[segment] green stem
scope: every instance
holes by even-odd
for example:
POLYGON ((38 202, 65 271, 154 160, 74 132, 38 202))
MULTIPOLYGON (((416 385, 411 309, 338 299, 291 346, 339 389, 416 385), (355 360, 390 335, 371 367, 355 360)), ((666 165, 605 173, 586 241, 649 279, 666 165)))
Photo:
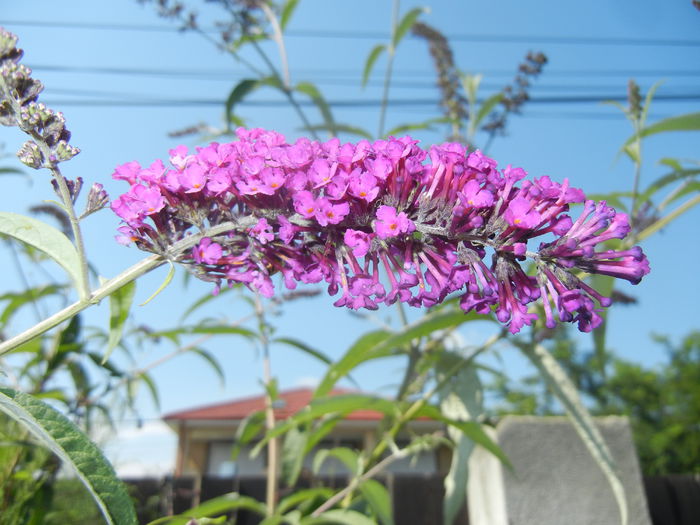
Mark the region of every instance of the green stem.
MULTIPOLYGON (((87 300, 90 295, 89 270, 87 257, 82 233, 67 183, 58 166, 54 164, 49 168, 58 186, 60 195, 63 202, 63 207, 69 219, 73 236, 73 240, 79 257, 80 265, 80 281, 78 285, 79 296, 81 300, 87 300)), ((46 147, 47 152, 44 153, 48 155, 48 147, 46 147)))
POLYGON ((445 375, 442 380, 437 382, 434 387, 426 392, 421 398, 417 400, 399 417, 391 428, 385 435, 386 437, 380 441, 372 452, 370 459, 370 463, 377 462, 387 447, 389 442, 393 440, 404 425, 414 417, 418 411, 426 405, 432 397, 450 381, 454 375, 464 367, 471 363, 475 357, 493 345, 504 336, 505 331, 501 331, 500 333, 490 337, 483 345, 479 347, 468 357, 460 361, 451 368, 445 375))
POLYGON ((400 0, 394 0, 392 14, 392 24, 391 39, 387 51, 387 62, 384 81, 383 92, 380 109, 378 132, 377 138, 381 139, 384 135, 386 115, 388 103, 391 79, 393 68, 393 62, 396 50, 394 46, 394 36, 397 30, 398 20, 400 8, 400 0))
MULTIPOLYGON (((266 431, 269 432, 275 427, 275 419, 273 401, 270 391, 270 387, 272 383, 271 361, 270 357, 269 346, 268 327, 264 315, 264 310, 260 298, 256 294, 255 299, 255 309, 260 329, 260 341, 262 349, 263 359, 263 381, 266 387, 265 400, 265 421, 266 431)), ((268 516, 273 516, 275 512, 277 499, 279 452, 279 443, 277 437, 272 437, 267 444, 268 461, 266 475, 266 508, 268 516)))
MULTIPOLYGON (((312 128, 311 124, 300 105, 293 96, 293 92, 289 83, 289 79, 283 79, 275 66, 262 48, 256 40, 252 38, 251 43, 257 53, 269 69, 271 74, 279 83, 285 96, 296 112, 305 127, 309 129, 314 139, 320 140, 318 135, 312 128)), ((233 16, 237 18, 239 22, 244 27, 239 15, 233 11, 233 16)), ((286 67, 286 52, 283 59, 281 58, 284 67, 286 67)))
POLYGON ((4 100, 9 102, 14 115, 14 119, 20 129, 32 138, 40 150, 45 161, 43 166, 49 170, 57 184, 62 203, 62 207, 70 220, 74 243, 80 260, 80 280, 76 283, 80 300, 87 300, 90 294, 90 289, 87 257, 78 218, 75 212, 72 197, 65 178, 62 174, 56 161, 50 159, 53 154, 44 137, 33 128, 27 126, 21 117, 22 109, 22 104, 17 100, 4 79, 0 77, 0 89, 4 100))
POLYGON ((21 333, 7 340, 0 343, 0 357, 34 338, 39 336, 89 307, 98 303, 118 289, 163 264, 168 260, 174 260, 185 251, 192 248, 205 236, 212 236, 243 227, 247 226, 246 222, 251 220, 244 220, 237 223, 231 222, 223 223, 198 234, 191 235, 179 241, 171 246, 164 255, 153 255, 139 262, 93 291, 87 298, 81 299, 47 318, 21 333))

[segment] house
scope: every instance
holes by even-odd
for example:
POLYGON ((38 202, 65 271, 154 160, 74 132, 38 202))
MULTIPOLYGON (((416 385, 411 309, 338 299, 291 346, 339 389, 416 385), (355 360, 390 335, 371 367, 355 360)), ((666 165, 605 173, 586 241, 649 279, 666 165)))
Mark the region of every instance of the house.
MULTIPOLYGON (((174 476, 263 476, 266 468, 266 458, 264 452, 253 458, 249 454, 251 446, 243 447, 235 462, 230 458, 238 425, 251 413, 265 409, 265 396, 261 395, 166 414, 162 419, 179 435, 174 476)), ((359 410, 346 415, 315 449, 345 447, 360 450, 369 450, 375 441, 377 426, 384 417, 382 413, 370 410, 359 410)), ((449 467, 450 450, 439 447, 436 451, 426 452, 392 463, 386 471, 394 473, 418 472, 428 474, 447 471, 449 467)), ((314 390, 303 388, 281 392, 273 407, 276 421, 287 419, 310 403, 314 390)), ((404 434, 397 437, 397 444, 407 443, 409 434, 431 433, 442 429, 442 423, 427 419, 412 420, 404 434)), ((321 474, 345 473, 341 462, 329 460, 324 463, 321 474)), ((304 468, 311 470, 314 451, 305 458, 304 468)), ((350 390, 334 389, 330 395, 348 394, 350 390)))

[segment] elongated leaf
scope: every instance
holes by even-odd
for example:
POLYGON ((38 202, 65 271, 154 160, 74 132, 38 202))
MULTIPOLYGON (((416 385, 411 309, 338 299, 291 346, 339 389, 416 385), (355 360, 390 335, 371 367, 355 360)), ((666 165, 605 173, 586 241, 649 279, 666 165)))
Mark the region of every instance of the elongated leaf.
POLYGON ((347 468, 348 472, 352 475, 358 474, 360 469, 360 460, 358 452, 355 451, 346 447, 338 447, 330 449, 321 449, 315 454, 312 466, 312 472, 315 474, 319 474, 323 465, 328 458, 334 458, 340 461, 347 468))
POLYGON ((290 20, 292 15, 298 4, 300 0, 286 0, 282 8, 279 22, 280 28, 284 31, 290 20))
POLYGON ((418 7, 410 10, 405 14, 398 24, 392 38, 392 45, 395 50, 398 45, 412 27, 421 14, 427 10, 423 7, 418 7))
POLYGON ((293 487, 296 483, 301 472, 308 435, 305 431, 297 427, 291 429, 286 433, 282 448, 281 459, 281 477, 284 483, 289 487, 293 487))
POLYGON ((390 332, 382 330, 367 333, 362 336, 356 341, 339 361, 330 367, 326 375, 317 388, 315 393, 315 397, 321 397, 329 393, 338 380, 345 376, 356 366, 365 360, 365 356, 367 355, 376 347, 391 336, 390 332))
POLYGON ((575 387, 559 364, 542 345, 537 344, 533 346, 520 346, 524 353, 538 369, 548 386, 564 407, 576 431, 601 469, 611 487, 613 493, 618 505, 620 516, 620 522, 624 525, 628 523, 628 509, 625 491, 617 471, 613 457, 587 409, 581 401, 575 387))
POLYGON ((384 44, 377 44, 371 51, 368 56, 363 70, 362 83, 361 82, 362 87, 365 87, 367 83, 373 67, 378 58, 388 47, 384 44))
POLYGON ((278 423, 274 428, 266 432, 265 436, 255 447, 252 454, 256 456, 269 440, 283 434, 298 425, 312 421, 326 415, 346 415, 355 411, 364 410, 370 410, 380 412, 386 415, 396 415, 399 407, 394 402, 384 398, 367 394, 343 394, 315 399, 303 409, 287 419, 278 423))
MULTIPOLYGON (((333 127, 337 133, 343 133, 360 136, 369 140, 373 140, 373 135, 368 131, 359 127, 335 122, 333 127)), ((302 128, 307 131, 326 131, 333 132, 326 124, 318 124, 316 125, 306 126, 302 128)))
POLYGON ((160 337, 172 338, 176 336, 196 334, 217 334, 215 335, 228 334, 233 335, 235 334, 243 336, 247 338, 256 338, 256 333, 246 328, 234 326, 220 325, 204 325, 198 325, 186 326, 175 329, 151 333, 150 336, 155 338, 160 337))
POLYGON ((33 218, 10 212, 0 212, 0 234, 4 234, 29 245, 41 251, 63 267, 73 281, 81 296, 87 296, 88 290, 83 289, 80 258, 76 249, 66 235, 48 224, 33 218))
MULTIPOLYGON (((599 363, 603 363, 607 362, 605 357, 607 353, 606 341, 607 325, 607 308, 598 314, 603 318, 603 322, 593 331, 593 337, 595 353, 599 363)), ((599 274, 591 275, 591 286, 605 297, 611 297, 612 295, 615 283, 615 278, 608 276, 599 274)))
POLYGON ((103 363, 107 361, 112 352, 121 340, 125 323, 129 314, 136 288, 136 282, 133 281, 126 284, 111 294, 109 298, 110 309, 109 330, 109 335, 107 349, 103 358, 103 363))
MULTIPOLYGON (((470 365, 460 369, 458 373, 446 383, 439 393, 441 413, 454 420, 467 421, 477 421, 483 411, 483 396, 481 383, 475 366, 470 365)), ((468 464, 469 458, 475 446, 475 442, 466 435, 454 427, 448 427, 448 433, 455 445, 453 449, 450 469, 444 481, 445 493, 443 504, 443 524, 451 525, 464 502, 466 495, 468 476, 468 464)), ((438 366, 440 381, 446 379, 443 375, 453 369, 455 361, 462 358, 457 355, 446 353, 438 366)))
POLYGON ((327 355, 322 352, 318 350, 313 348, 302 341, 294 338, 284 337, 273 339, 272 343, 279 343, 288 345, 293 347, 304 352, 321 361, 326 364, 331 364, 332 360, 327 355))
POLYGON ((359 487, 360 491, 382 525, 393 525, 394 521, 392 516, 391 499, 388 491, 382 484, 375 480, 370 479, 363 482, 359 487))
POLYGON ((231 493, 226 495, 211 499, 177 516, 168 516, 160 518, 149 523, 148 525, 159 525, 163 524, 174 525, 185 525, 189 523, 193 520, 210 517, 214 517, 232 511, 242 509, 253 511, 262 516, 266 514, 265 504, 256 500, 251 497, 245 496, 235 493, 231 493))
POLYGON ((300 523, 303 525, 376 525, 375 521, 354 510, 342 509, 334 509, 323 513, 317 517, 307 517, 302 519, 300 523))
POLYGON ((480 423, 473 421, 465 421, 457 420, 447 417, 437 408, 430 405, 426 405, 416 412, 415 417, 427 417, 436 421, 440 421, 462 432, 468 438, 483 447, 494 455, 505 465, 509 468, 513 468, 507 457, 501 449, 488 435, 483 429, 480 423))
POLYGON ((19 293, 12 292, 4 294, 0 296, 0 301, 8 301, 0 317, 0 328, 6 326, 11 317, 23 306, 34 302, 42 298, 58 294, 65 290, 64 286, 52 284, 50 285, 27 289, 19 293))
POLYGON ((249 443, 262 432, 265 426, 265 412, 261 410, 259 411, 253 412, 246 416, 238 427, 236 432, 234 445, 231 454, 231 458, 235 461, 240 453, 243 446, 249 443))
POLYGON ((314 488, 297 490, 280 501, 278 507, 278 511, 280 514, 284 514, 303 503, 312 501, 317 499, 326 500, 330 498, 333 494, 333 490, 327 487, 314 488))
MULTIPOLYGON (((227 286, 222 288, 217 295, 210 292, 207 293, 201 297, 189 306, 185 311, 180 318, 180 322, 184 320, 195 311, 207 304, 211 301, 216 299, 222 295, 222 294, 230 292, 232 290, 236 289, 240 286, 237 284, 231 287, 227 286)), ((185 276, 189 276, 189 273, 185 272, 184 273, 185 276)))
POLYGON ((122 483, 117 477, 112 467, 99 450, 77 427, 64 416, 48 405, 26 394, 5 388, 0 388, 0 410, 26 428, 30 433, 63 461, 65 465, 72 467, 81 481, 90 493, 108 524, 121 525, 134 525, 138 523, 132 502, 122 483))
POLYGON ((501 101, 505 95, 501 92, 499 92, 487 98, 481 105, 473 118, 473 129, 477 129, 480 124, 493 110, 501 101))
MULTIPOLYGON (((696 113, 692 113, 664 119, 642 129, 640 133, 641 138, 647 137, 658 133, 684 131, 696 131, 700 130, 700 112, 696 113)), ((623 148, 636 140, 636 134, 627 139, 623 145, 623 148)))
POLYGON ((668 214, 655 222, 640 232, 637 238, 640 242, 664 227, 684 213, 691 209, 698 204, 700 204, 700 194, 694 198, 690 199, 668 214))
POLYGON ((359 339, 344 355, 338 362, 331 366, 316 391, 316 396, 322 396, 328 393, 336 382, 346 375, 357 366, 367 360, 391 355, 398 348, 416 339, 429 335, 438 330, 455 327, 472 320, 479 319, 485 320, 489 318, 473 313, 466 314, 460 310, 437 310, 426 315, 417 321, 406 326, 394 334, 386 331, 370 332, 359 339))
POLYGON ((164 280, 155 292, 150 296, 144 302, 139 305, 144 306, 154 299, 158 295, 170 284, 175 274, 175 268, 174 264, 170 261, 168 261, 170 267, 167 275, 164 280))
POLYGON ((310 97, 313 103, 317 106, 324 120, 324 122, 333 136, 337 136, 337 131, 332 113, 330 107, 321 93, 315 85, 309 82, 300 82, 295 86, 295 90, 310 97))
POLYGON ((638 198, 642 201, 646 201, 658 191, 671 184, 678 181, 682 181, 700 175, 700 169, 684 169, 680 167, 672 172, 665 175, 659 178, 652 183, 648 187, 638 198))
POLYGON ((192 348, 188 351, 197 355, 206 361, 211 367, 217 375, 220 380, 222 388, 225 383, 225 374, 223 369, 221 365, 217 359, 209 352, 201 348, 192 348))
POLYGON ((422 122, 402 124, 391 129, 385 134, 388 136, 395 136, 415 131, 427 129, 433 129, 434 124, 440 124, 450 122, 450 119, 446 117, 437 117, 422 122))
POLYGON ((260 84, 258 79, 243 79, 235 86, 229 95, 225 105, 226 122, 231 124, 234 114, 235 106, 243 100, 249 93, 258 88, 260 84))

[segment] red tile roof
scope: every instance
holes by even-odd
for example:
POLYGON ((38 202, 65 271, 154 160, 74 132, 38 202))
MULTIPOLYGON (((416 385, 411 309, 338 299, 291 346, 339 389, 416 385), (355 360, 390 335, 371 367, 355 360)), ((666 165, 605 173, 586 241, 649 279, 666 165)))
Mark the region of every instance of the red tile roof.
MULTIPOLYGON (((170 413, 163 416, 163 420, 241 420, 256 411, 265 410, 265 395, 260 395, 202 407, 170 413)), ((313 390, 306 388, 285 391, 280 393, 274 411, 276 420, 288 418, 309 404, 313 396, 313 390)), ((383 419, 383 414, 379 412, 370 410, 358 410, 344 417, 348 420, 376 421, 383 419)), ((352 390, 340 389, 333 389, 329 395, 336 395, 352 393, 352 390)))

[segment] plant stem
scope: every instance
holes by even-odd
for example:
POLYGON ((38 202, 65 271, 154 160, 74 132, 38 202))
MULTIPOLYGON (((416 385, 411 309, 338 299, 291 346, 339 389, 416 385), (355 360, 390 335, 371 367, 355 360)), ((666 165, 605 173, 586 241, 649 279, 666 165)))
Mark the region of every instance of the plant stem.
POLYGON ((384 136, 386 115, 388 103, 390 86, 393 67, 393 62, 396 50, 394 46, 394 37, 397 30, 400 7, 400 0, 393 0, 391 40, 387 50, 387 62, 384 81, 383 92, 380 109, 378 132, 377 138, 381 139, 384 136))
POLYGON ((417 412, 441 389, 450 381, 452 377, 464 367, 471 363, 476 356, 490 347, 498 341, 504 336, 505 332, 501 331, 500 333, 492 336, 482 345, 473 351, 470 356, 460 361, 447 372, 441 381, 439 381, 419 399, 414 402, 397 420, 385 435, 386 437, 378 443, 371 455, 370 462, 377 461, 387 448, 389 441, 394 439, 403 426, 414 417, 417 412))
POLYGON ((51 329, 89 307, 98 303, 118 289, 163 264, 168 260, 174 260, 185 251, 192 248, 205 236, 211 236, 219 234, 245 226, 246 218, 238 223, 230 222, 223 223, 203 232, 189 236, 173 244, 164 255, 152 255, 134 265, 93 291, 87 298, 83 298, 45 319, 23 332, 7 340, 0 343, 0 357, 12 350, 51 329))
POLYGON ((291 89, 291 83, 286 50, 283 34, 277 18, 271 8, 265 2, 261 2, 260 6, 272 28, 273 32, 273 37, 278 47, 280 58, 283 83, 286 89, 291 89))
MULTIPOLYGON (((263 358, 263 381, 266 387, 265 400, 265 424, 267 433, 275 427, 275 419, 272 395, 271 396, 270 389, 272 382, 271 364, 269 348, 268 328, 264 316, 264 310, 260 298, 256 294, 255 299, 255 307, 260 329, 260 343, 262 348, 263 358)), ((267 449, 268 461, 266 475, 266 507, 268 516, 274 515, 276 506, 277 496, 278 474, 278 439, 274 437, 267 442, 267 449)))
MULTIPOLYGON (((292 88, 289 84, 289 78, 283 79, 275 66, 256 40, 252 38, 251 42, 253 47, 270 71, 272 76, 279 82, 282 91, 296 112, 305 127, 310 130, 312 137, 317 140, 321 140, 311 125, 303 110, 294 97, 292 88)), ((243 27, 245 26, 240 19, 240 15, 232 11, 233 16, 237 18, 243 27)), ((281 59, 283 63, 283 67, 287 67, 286 52, 281 59)), ((274 13, 271 15, 274 17, 274 13)))

